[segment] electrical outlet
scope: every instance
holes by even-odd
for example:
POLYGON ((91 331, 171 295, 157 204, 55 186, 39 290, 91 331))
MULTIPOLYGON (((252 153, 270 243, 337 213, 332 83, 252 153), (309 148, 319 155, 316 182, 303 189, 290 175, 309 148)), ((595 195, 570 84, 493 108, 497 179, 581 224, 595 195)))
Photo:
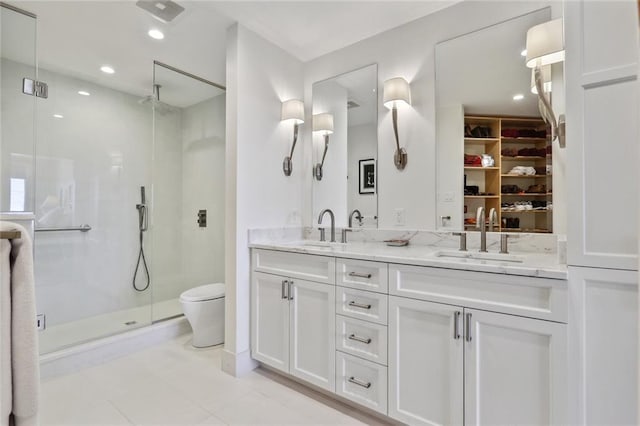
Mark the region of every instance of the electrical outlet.
POLYGON ((36 326, 37 330, 44 330, 46 326, 45 321, 45 315, 43 314, 38 314, 36 317, 36 326))
POLYGON ((455 194, 452 192, 445 192, 441 193, 441 201, 444 202, 453 202, 455 198, 455 194))
POLYGON ((396 208, 394 211, 395 225, 400 226, 404 226, 405 224, 405 209, 401 208, 396 208))

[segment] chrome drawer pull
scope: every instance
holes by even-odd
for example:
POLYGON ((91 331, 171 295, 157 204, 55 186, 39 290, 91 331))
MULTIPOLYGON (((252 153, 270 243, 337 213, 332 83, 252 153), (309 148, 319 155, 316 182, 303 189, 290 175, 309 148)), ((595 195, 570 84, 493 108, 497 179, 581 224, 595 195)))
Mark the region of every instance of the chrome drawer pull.
POLYGON ((372 306, 369 304, 361 304, 354 301, 351 301, 347 304, 350 306, 365 309, 369 310, 372 306))
POLYGON ((471 313, 467 313, 465 319, 466 317, 466 340, 467 342, 471 342, 472 341, 471 330, 471 319, 472 315, 471 313))
POLYGON ((352 376, 347 380, 350 382, 359 386, 363 387, 367 389, 371 387, 371 383, 370 382, 366 382, 359 380, 352 376))
POLYGON ((371 338, 366 338, 360 337, 354 334, 352 334, 348 336, 348 339, 360 342, 367 344, 370 344, 372 340, 371 338))
POLYGON ((353 277, 355 277, 369 279, 373 278, 371 273, 364 273, 350 272, 349 271, 348 276, 353 277))

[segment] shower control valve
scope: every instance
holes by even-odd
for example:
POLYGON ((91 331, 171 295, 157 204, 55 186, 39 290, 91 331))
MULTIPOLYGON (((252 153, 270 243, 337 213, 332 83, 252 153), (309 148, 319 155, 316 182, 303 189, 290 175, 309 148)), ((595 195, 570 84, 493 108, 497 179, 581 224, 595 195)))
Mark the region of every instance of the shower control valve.
POLYGON ((205 209, 203 209, 198 211, 197 216, 198 217, 197 222, 200 228, 201 227, 202 228, 207 226, 207 210, 205 209))

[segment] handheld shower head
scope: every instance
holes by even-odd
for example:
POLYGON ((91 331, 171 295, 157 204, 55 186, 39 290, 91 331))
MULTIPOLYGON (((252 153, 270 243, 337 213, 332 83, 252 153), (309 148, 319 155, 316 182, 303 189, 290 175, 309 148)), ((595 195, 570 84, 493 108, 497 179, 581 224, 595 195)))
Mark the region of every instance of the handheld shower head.
POLYGON ((141 197, 141 204, 146 204, 145 187, 143 186, 140 187, 141 197))

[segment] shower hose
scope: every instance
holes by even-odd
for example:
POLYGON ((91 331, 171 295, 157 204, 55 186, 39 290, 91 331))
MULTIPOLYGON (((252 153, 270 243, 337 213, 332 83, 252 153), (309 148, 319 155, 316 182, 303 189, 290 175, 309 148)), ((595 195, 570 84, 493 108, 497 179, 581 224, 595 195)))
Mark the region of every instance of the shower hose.
POLYGON ((139 206, 139 243, 140 247, 132 283, 134 289, 139 292, 145 291, 149 287, 150 283, 150 277, 146 259, 144 251, 143 240, 144 242, 144 232, 146 229, 144 223, 146 212, 146 206, 139 206), (146 284, 141 288, 137 287, 136 282, 137 275, 142 263, 146 277, 146 284))

